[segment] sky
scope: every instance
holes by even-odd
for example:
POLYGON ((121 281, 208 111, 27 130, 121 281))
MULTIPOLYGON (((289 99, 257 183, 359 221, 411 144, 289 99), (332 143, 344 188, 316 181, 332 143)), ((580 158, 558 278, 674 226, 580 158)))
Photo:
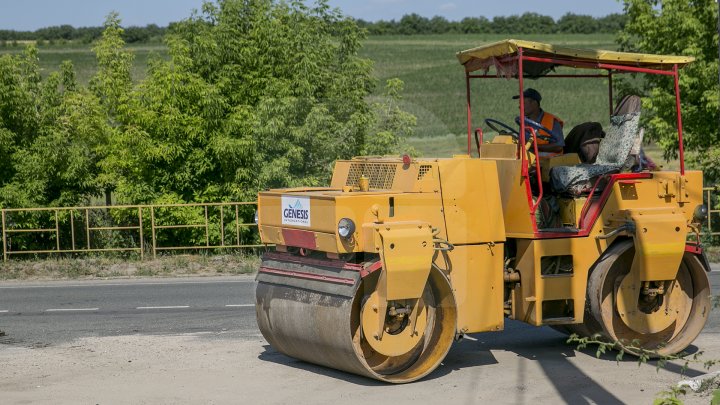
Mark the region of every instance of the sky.
MULTIPOLYGON (((204 0, 3 0, 0 16, 0 29, 31 30, 49 26, 68 24, 76 27, 85 26, 100 26, 109 12, 118 10, 124 26, 155 24, 160 26, 189 17, 193 9, 200 9, 204 0)), ((531 12, 535 12, 558 19, 567 12, 597 16, 623 12, 620 0, 442 0, 438 1, 420 0, 329 0, 330 6, 339 8, 347 15, 369 21, 398 19, 406 14, 415 13, 428 17, 439 15, 451 20, 459 20, 467 16, 484 16, 488 18, 531 12)))

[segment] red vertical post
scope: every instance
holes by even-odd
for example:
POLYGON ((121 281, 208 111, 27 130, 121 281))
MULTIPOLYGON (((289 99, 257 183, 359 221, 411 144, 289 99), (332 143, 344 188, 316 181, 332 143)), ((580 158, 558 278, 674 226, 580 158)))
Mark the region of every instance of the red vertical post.
MULTIPOLYGON (((518 47, 518 68, 519 90, 519 98, 520 120, 520 150, 524 152, 525 142, 525 124, 524 117, 525 119, 524 108, 524 97, 523 90, 524 92, 523 75, 523 49, 518 47)), ((527 175, 527 167, 526 163, 523 163, 523 175, 527 175)), ((521 153, 522 158, 523 162, 525 160, 524 153, 521 153)))
POLYGON ((683 176, 685 171, 684 164, 684 153, 683 136, 682 121, 680 101, 679 76, 678 65, 676 63, 673 68, 673 74, 675 90, 677 119, 679 148, 680 172, 683 176))
MULTIPOLYGON (((535 216, 535 211, 536 207, 533 201, 532 190, 530 185, 529 170, 528 165, 529 165, 526 148, 525 131, 526 127, 525 123, 524 92, 523 49, 519 47, 517 60, 518 66, 519 94, 520 125, 519 148, 521 159, 521 175, 524 179, 526 190, 528 206, 530 210, 529 214, 534 233, 537 232, 537 224, 535 216)), ((536 164, 538 158, 536 155, 536 164)))
POLYGON ((470 155, 471 151, 471 144, 472 122, 471 102, 470 79, 470 74, 466 69, 466 92, 467 114, 467 154, 470 155))
POLYGON ((609 115, 612 116, 614 110, 613 105, 613 95, 612 74, 612 70, 608 69, 608 80, 609 108, 609 115))

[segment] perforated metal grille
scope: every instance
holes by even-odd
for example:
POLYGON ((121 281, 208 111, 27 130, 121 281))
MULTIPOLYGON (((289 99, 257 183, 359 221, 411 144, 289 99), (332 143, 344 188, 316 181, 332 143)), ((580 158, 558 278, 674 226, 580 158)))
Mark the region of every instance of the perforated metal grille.
POLYGON ((346 185, 351 186, 357 186, 360 178, 363 175, 369 179, 369 184, 370 188, 379 189, 390 189, 392 186, 396 170, 397 164, 393 163, 371 163, 358 162, 354 163, 351 163, 347 178, 346 185))
POLYGON ((432 167, 431 165, 421 165, 419 169, 418 175, 417 178, 418 180, 422 179, 425 175, 431 171, 432 167))

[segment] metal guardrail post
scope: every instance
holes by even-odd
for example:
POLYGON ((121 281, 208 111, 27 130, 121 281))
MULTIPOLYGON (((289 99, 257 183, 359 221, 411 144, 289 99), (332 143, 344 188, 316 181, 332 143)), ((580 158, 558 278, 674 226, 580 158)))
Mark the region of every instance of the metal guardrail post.
POLYGON ((75 243, 75 238, 74 219, 74 210, 71 209, 70 212, 71 235, 71 241, 72 251, 76 250, 75 243))
POLYGON ((142 206, 138 207, 138 214, 139 232, 140 252, 140 256, 141 260, 144 260, 144 248, 143 231, 142 210, 142 206))
POLYGON ((712 199, 711 201, 712 193, 711 195, 712 188, 707 188, 706 190, 707 194, 707 198, 706 202, 708 207, 707 224, 707 229, 709 234, 713 236, 712 219, 712 199))
POLYGON ((206 242, 206 246, 208 247, 210 246, 209 239, 209 225, 208 206, 204 204, 205 220, 206 242))
POLYGON ((58 209, 54 210, 55 216, 55 222, 56 228, 55 226, 56 240, 56 248, 59 253, 60 249, 60 237, 59 228, 58 209))
POLYGON ((224 213, 223 215, 224 208, 221 204, 219 207, 220 211, 220 222, 221 242, 221 246, 223 246, 225 245, 224 240, 224 213))
POLYGON ((235 203, 235 212, 236 232, 236 238, 237 240, 236 245, 240 245, 240 230, 239 205, 235 203))
POLYGON ((90 235, 89 216, 89 211, 86 207, 85 211, 86 235, 87 249, 90 250, 91 248, 90 235))
POLYGON ((151 225, 152 247, 152 251, 153 259, 156 259, 156 242, 155 227, 155 223, 154 206, 150 206, 151 214, 151 225))
POLYGON ((6 213, 4 209, 2 211, 2 229, 3 251, 3 261, 7 261, 7 251, 6 230, 6 213))

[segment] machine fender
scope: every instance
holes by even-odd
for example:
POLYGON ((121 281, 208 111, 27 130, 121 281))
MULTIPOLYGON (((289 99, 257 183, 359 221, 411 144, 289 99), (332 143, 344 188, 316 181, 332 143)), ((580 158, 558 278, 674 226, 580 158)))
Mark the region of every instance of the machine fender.
POLYGON ((381 295, 385 300, 416 299, 421 296, 430 272, 434 250, 432 228, 430 224, 419 221, 407 221, 403 222, 388 222, 380 224, 369 224, 365 228, 372 228, 373 238, 375 249, 380 255, 382 267, 378 288, 381 295))
POLYGON ((626 211, 626 218, 634 224, 635 231, 633 235, 635 250, 635 255, 632 266, 633 272, 637 275, 638 281, 649 281, 674 280, 686 249, 686 220, 683 214, 674 209, 662 208, 650 208, 646 209, 630 209, 626 211))
POLYGON ((704 268, 706 272, 710 272, 711 270, 710 264, 709 260, 705 251, 699 244, 693 243, 687 243, 685 249, 686 254, 691 254, 696 256, 704 268))

